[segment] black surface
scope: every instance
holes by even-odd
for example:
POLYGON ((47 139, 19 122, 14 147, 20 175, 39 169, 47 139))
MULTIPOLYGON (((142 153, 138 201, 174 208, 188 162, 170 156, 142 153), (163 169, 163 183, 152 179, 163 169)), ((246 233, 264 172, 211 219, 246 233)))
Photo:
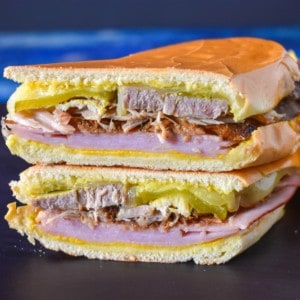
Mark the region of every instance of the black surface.
MULTIPOLYGON (((13 200, 8 184, 10 180, 18 178, 18 173, 26 167, 26 163, 17 157, 11 156, 2 141, 0 147, 1 162, 0 243, 0 299, 121 299, 300 299, 300 194, 299 192, 287 206, 285 217, 258 243, 225 265, 217 266, 199 266, 189 263, 163 265, 159 264, 108 262, 70 257, 62 253, 58 253, 46 250, 39 245, 33 246, 23 237, 9 229, 3 218, 6 212, 6 205, 13 200)), ((3 116, 5 107, 1 105, 0 110, 3 116)))

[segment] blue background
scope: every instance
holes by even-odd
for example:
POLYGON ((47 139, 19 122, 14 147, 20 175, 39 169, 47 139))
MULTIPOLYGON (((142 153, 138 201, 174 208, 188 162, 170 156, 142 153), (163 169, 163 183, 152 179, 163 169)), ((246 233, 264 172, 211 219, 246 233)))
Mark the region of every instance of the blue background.
MULTIPOLYGON (((11 65, 34 64, 57 62, 95 59, 112 58, 136 52, 142 50, 182 41, 201 38, 236 36, 247 35, 274 39, 280 42, 288 49, 292 49, 300 54, 300 26, 284 26, 279 27, 259 27, 237 28, 233 27, 221 28, 202 28, 176 29, 172 28, 150 29, 113 29, 70 31, 40 31, 18 32, 0 32, 0 69, 3 70, 5 66, 11 65)), ((18 84, 0 77, 0 102, 5 102, 18 84)))
MULTIPOLYGON (((249 1, 237 0, 92 0, 53 0, 49 1, 33 0, 3 0, 0 4, 0 73, 5 66, 66 61, 111 58, 117 57, 142 50, 177 42, 201 38, 222 37, 242 35, 255 36, 274 39, 282 43, 289 49, 293 49, 300 53, 300 0, 253 0, 249 1)), ((16 83, 3 79, 0 74, 0 102, 4 102, 16 87, 16 83)))

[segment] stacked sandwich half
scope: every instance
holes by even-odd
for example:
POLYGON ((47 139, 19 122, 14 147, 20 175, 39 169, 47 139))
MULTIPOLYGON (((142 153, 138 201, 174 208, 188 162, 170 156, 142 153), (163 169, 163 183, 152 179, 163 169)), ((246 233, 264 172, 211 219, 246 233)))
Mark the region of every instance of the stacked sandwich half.
POLYGON ((232 39, 199 40, 146 51, 118 59, 58 64, 6 67, 4 75, 21 84, 8 101, 8 115, 2 121, 3 132, 9 150, 34 165, 20 174, 20 179, 10 183, 13 192, 20 204, 11 203, 6 218, 10 227, 27 236, 33 244, 36 239, 48 248, 91 258, 132 261, 175 262, 192 260, 201 264, 224 263, 253 244, 283 215, 284 206, 292 196, 300 182, 300 118, 299 85, 300 75, 297 63, 280 44, 272 41, 253 38, 230 38, 232 39))

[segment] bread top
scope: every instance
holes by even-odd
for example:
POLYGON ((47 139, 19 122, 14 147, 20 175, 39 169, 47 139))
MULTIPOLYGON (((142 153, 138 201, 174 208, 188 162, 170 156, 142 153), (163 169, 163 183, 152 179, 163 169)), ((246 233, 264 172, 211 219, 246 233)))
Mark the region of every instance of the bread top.
POLYGON ((168 68, 172 70, 179 70, 192 71, 193 73, 210 72, 230 77, 237 74, 249 72, 265 67, 274 63, 278 63, 284 59, 286 52, 284 48, 278 43, 274 41, 255 38, 246 38, 211 39, 205 40, 199 40, 172 45, 154 49, 138 53, 117 59, 74 62, 14 67, 8 67, 5 71, 5 77, 21 82, 28 80, 24 76, 26 71, 40 71, 40 77, 44 71, 48 72, 65 69, 77 69, 82 71, 102 69, 136 69, 152 69, 156 70, 168 68))
POLYGON ((300 74, 297 64, 280 44, 274 41, 245 37, 236 38, 201 40, 192 41, 168 46, 142 52, 117 59, 37 65, 7 67, 4 72, 4 76, 21 83, 31 82, 80 84, 97 86, 105 84, 143 84, 150 85, 154 83, 158 87, 183 86, 186 91, 195 93, 201 87, 209 87, 213 90, 222 91, 229 100, 231 108, 236 120, 240 120, 252 115, 267 112, 276 106, 281 99, 292 92, 295 87, 294 82, 300 80, 300 74))

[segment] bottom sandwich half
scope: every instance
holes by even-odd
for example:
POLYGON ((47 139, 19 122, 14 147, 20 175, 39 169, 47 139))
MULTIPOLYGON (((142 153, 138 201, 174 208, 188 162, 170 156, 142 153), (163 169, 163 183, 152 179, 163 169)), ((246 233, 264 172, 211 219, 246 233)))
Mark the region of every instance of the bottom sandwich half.
POLYGON ((110 260, 157 262, 168 263, 194 260, 198 264, 218 264, 226 262, 259 240, 284 213, 284 206, 294 194, 300 181, 299 167, 300 163, 300 152, 294 155, 271 164, 239 171, 222 173, 155 171, 139 169, 43 165, 34 166, 21 173, 19 181, 14 181, 10 184, 14 194, 21 204, 12 203, 8 205, 9 211, 5 217, 10 227, 28 236, 29 241, 33 243, 37 240, 47 248, 77 256, 110 260))

